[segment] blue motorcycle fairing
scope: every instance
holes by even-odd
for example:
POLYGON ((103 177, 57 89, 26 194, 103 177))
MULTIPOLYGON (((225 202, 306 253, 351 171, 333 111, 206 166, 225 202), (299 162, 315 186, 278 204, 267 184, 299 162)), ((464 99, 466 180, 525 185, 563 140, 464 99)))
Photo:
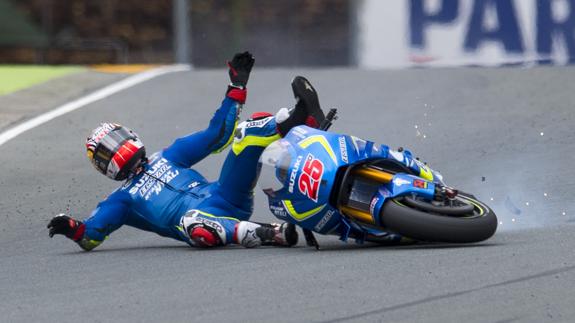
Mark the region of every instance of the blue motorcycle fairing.
MULTIPOLYGON (((355 137, 327 132, 304 126, 299 126, 292 129, 287 136, 271 145, 267 149, 274 149, 278 146, 284 147, 281 162, 286 167, 274 169, 274 175, 281 183, 278 189, 264 191, 268 196, 270 211, 279 219, 296 224, 301 227, 321 234, 338 234, 344 242, 351 233, 354 237, 367 235, 384 236, 389 233, 379 228, 370 228, 365 225, 360 225, 342 215, 328 200, 339 168, 369 159, 389 159, 403 163, 417 174, 424 174, 422 178, 406 174, 396 174, 393 181, 381 187, 380 192, 373 197, 371 205, 371 214, 378 214, 386 198, 413 193, 429 198, 433 197, 435 185, 432 181, 441 180, 437 173, 422 163, 410 157, 410 154, 391 150, 386 145, 376 145, 372 142, 355 137)), ((381 225, 378 217, 374 217, 377 225, 381 225)))
POLYGON ((394 175, 393 180, 389 183, 384 185, 389 189, 391 193, 391 197, 396 197, 404 195, 411 193, 421 196, 428 199, 433 199, 435 191, 435 184, 431 182, 422 179, 422 178, 407 174, 398 173, 394 175))
POLYGON ((273 192, 265 191, 268 196, 270 210, 276 217, 289 222, 295 223, 304 228, 323 234, 333 233, 340 225, 342 216, 336 208, 329 204, 329 196, 336 177, 336 173, 340 166, 357 161, 359 157, 353 146, 351 137, 325 132, 305 126, 299 126, 292 129, 287 136, 272 145, 285 147, 286 156, 282 157, 282 162, 286 164, 287 173, 281 174, 281 169, 276 169, 276 176, 281 179, 281 188, 273 192))
MULTIPOLYGON (((382 185, 371 200, 370 209, 370 214, 380 214, 383 204, 390 198, 394 198, 411 194, 418 195, 430 200, 434 198, 436 184, 415 176, 406 174, 399 173, 394 175, 393 180, 389 183, 382 185)), ((374 216, 377 225, 382 225, 379 216, 374 216)))

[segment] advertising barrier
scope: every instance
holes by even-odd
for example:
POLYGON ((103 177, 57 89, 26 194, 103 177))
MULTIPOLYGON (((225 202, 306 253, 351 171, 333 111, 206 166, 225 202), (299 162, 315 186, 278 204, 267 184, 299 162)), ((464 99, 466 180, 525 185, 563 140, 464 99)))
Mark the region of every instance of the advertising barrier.
POLYGON ((555 64, 559 65, 575 63, 575 0, 411 0, 397 1, 365 0, 357 7, 357 34, 356 55, 358 66, 366 68, 394 68, 420 66, 448 66, 477 65, 486 66, 555 64))

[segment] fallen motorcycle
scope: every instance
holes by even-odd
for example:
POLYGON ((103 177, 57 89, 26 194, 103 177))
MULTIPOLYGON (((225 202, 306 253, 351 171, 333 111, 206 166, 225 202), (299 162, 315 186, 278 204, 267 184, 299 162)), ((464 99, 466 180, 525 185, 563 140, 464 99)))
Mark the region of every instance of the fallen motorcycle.
POLYGON ((486 240, 495 233, 498 221, 493 211, 484 203, 476 199, 472 194, 464 193, 446 185, 441 174, 414 157, 410 151, 402 149, 397 150, 352 136, 333 133, 326 131, 336 117, 336 110, 332 108, 320 130, 302 126, 294 127, 286 136, 267 147, 260 159, 261 171, 259 184, 267 196, 271 212, 278 218, 303 228, 308 245, 319 247, 313 233, 337 235, 344 241, 351 237, 357 241, 386 242, 417 241, 459 243, 470 243, 486 240))

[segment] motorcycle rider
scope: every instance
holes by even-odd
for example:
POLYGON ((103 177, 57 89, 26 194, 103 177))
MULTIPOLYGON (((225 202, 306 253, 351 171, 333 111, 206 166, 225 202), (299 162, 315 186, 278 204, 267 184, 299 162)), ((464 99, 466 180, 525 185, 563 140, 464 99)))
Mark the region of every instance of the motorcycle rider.
POLYGON ((246 99, 247 91, 246 86, 255 60, 249 52, 237 53, 228 64, 231 82, 221 105, 216 111, 206 129, 177 139, 167 148, 147 158, 144 145, 135 132, 117 123, 104 123, 96 128, 86 142, 87 154, 94 167, 101 173, 112 179, 126 182, 98 205, 89 218, 82 222, 64 214, 53 217, 48 225, 50 237, 61 234, 74 241, 84 250, 89 251, 101 244, 109 235, 123 225, 127 225, 185 242, 195 247, 212 247, 230 244, 240 244, 246 247, 254 247, 262 245, 291 246, 297 243, 297 233, 294 227, 287 224, 268 224, 249 222, 253 207, 253 190, 259 173, 258 160, 265 147, 286 134, 294 126, 305 124, 317 128, 324 118, 314 89, 304 77, 296 77, 291 83, 297 103, 293 109, 280 109, 275 116, 268 113, 254 113, 249 120, 237 125, 238 118, 246 99), (211 154, 223 151, 233 141, 232 148, 225 161, 218 181, 210 182, 190 167, 211 154))

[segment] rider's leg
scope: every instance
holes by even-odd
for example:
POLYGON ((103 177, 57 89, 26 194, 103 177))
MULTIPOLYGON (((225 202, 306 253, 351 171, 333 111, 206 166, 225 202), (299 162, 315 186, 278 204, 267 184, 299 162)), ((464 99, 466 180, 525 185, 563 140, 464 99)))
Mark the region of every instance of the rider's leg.
POLYGON ((235 218, 213 215, 223 210, 207 208, 202 210, 196 209, 188 211, 182 218, 181 223, 181 227, 190 240, 191 244, 198 247, 212 247, 221 246, 229 244, 239 244, 249 248, 263 245, 286 246, 296 245, 298 238, 297 232, 293 226, 288 226, 287 223, 279 224, 263 224, 245 221, 240 221, 235 218))
POLYGON ((236 130, 232 150, 228 155, 221 172, 219 180, 220 192, 223 197, 231 203, 247 210, 251 210, 254 188, 259 174, 258 165, 259 158, 265 148, 274 141, 287 134, 289 130, 298 125, 306 124, 316 128, 325 118, 320 107, 316 91, 306 78, 299 76, 292 81, 292 89, 297 102, 293 109, 281 109, 275 117, 265 113, 254 114, 251 119, 240 124, 236 130))
POLYGON ((276 117, 278 124, 278 131, 284 136, 295 126, 304 124, 317 129, 325 119, 325 115, 321 109, 316 90, 307 79, 301 76, 296 76, 292 81, 291 85, 296 101, 294 108, 290 109, 282 109, 276 117))
POLYGON ((251 209, 253 196, 253 191, 259 174, 258 163, 259 157, 267 146, 280 138, 280 136, 277 131, 275 117, 271 116, 267 116, 259 119, 251 119, 240 124, 236 130, 234 141, 222 168, 218 182, 219 186, 218 190, 222 197, 231 203, 244 209, 251 209))

